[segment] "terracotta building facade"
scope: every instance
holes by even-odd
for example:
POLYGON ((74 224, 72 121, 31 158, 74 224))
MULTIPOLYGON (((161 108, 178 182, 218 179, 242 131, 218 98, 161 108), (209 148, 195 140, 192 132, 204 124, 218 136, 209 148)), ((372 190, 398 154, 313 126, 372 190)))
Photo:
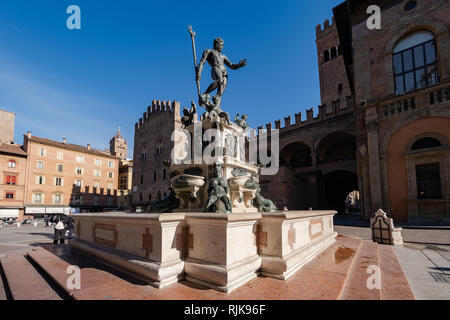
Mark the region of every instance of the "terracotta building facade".
POLYGON ((89 144, 85 147, 68 143, 65 137, 61 142, 33 136, 29 132, 24 138, 23 148, 28 153, 27 171, 27 180, 24 203, 26 214, 37 216, 45 214, 61 213, 70 209, 80 212, 93 212, 116 209, 118 182, 118 171, 120 159, 110 154, 108 150, 103 151, 92 148, 89 144))
POLYGON ((24 215, 24 201, 26 177, 27 154, 18 144, 4 143, 0 142, 0 219, 11 218, 15 218, 22 219, 24 215))

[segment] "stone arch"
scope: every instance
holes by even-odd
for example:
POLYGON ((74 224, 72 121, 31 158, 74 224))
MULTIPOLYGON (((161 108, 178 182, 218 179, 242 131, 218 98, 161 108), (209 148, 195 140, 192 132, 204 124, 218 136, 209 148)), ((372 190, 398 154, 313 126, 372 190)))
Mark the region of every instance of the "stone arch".
POLYGON ((345 210, 345 205, 346 199, 350 192, 358 190, 358 183, 357 174, 353 172, 346 170, 334 170, 324 176, 325 195, 324 204, 326 209, 335 210, 342 214, 345 210))
POLYGON ((442 134, 434 132, 426 132, 428 133, 423 133, 418 135, 411 139, 406 148, 405 152, 411 151, 413 145, 418 141, 424 138, 432 138, 438 140, 442 147, 447 145, 447 140, 442 134))
POLYGON ((423 30, 432 32, 435 38, 438 61, 438 71, 441 77, 445 78, 449 75, 443 73, 447 70, 441 66, 449 63, 450 56, 443 56, 441 48, 449 48, 448 33, 446 24, 442 21, 438 19, 430 19, 426 17, 419 17, 397 30, 394 37, 390 39, 385 48, 384 54, 385 58, 385 70, 389 70, 386 75, 387 79, 388 93, 393 94, 395 93, 394 77, 392 76, 393 72, 393 64, 392 60, 394 47, 400 40, 417 31, 423 30))
MULTIPOLYGON (((445 168, 448 155, 448 151, 444 150, 436 153, 432 150, 425 149, 412 152, 408 149, 418 138, 430 136, 429 128, 434 128, 435 131, 430 134, 435 137, 444 136, 443 142, 450 140, 450 134, 448 131, 450 121, 450 117, 446 116, 433 116, 425 117, 409 117, 395 126, 396 130, 392 130, 386 135, 383 138, 385 145, 381 147, 386 151, 382 156, 385 160, 385 169, 384 184, 389 196, 389 209, 392 216, 398 221, 405 222, 423 218, 429 213, 428 218, 432 218, 432 214, 436 216, 436 210, 440 213, 449 211, 448 206, 445 202, 421 203, 418 202, 418 190, 416 170, 418 165, 426 165, 438 163, 441 168, 445 168)), ((442 193, 446 199, 449 194, 448 174, 446 169, 441 170, 441 179, 442 193)))
POLYGON ((324 137, 317 142, 315 147, 315 151, 318 164, 343 161, 354 160, 356 159, 356 137, 354 132, 346 131, 336 131, 329 134, 324 137))
MULTIPOLYGON (((387 152, 388 145, 393 135, 399 130, 403 127, 413 122, 424 118, 423 114, 417 113, 413 115, 406 115, 397 121, 395 123, 386 133, 383 137, 381 141, 380 148, 380 154, 386 154, 387 152)), ((450 110, 444 109, 434 109, 429 111, 428 117, 450 117, 450 110)))
POLYGON ((312 151, 310 146, 303 142, 296 141, 285 145, 280 152, 280 166, 286 166, 294 168, 297 167, 308 167, 312 165, 312 151))
POLYGON ((392 53, 395 46, 400 40, 409 35, 417 31, 424 30, 429 31, 433 33, 436 39, 443 33, 447 33, 447 28, 445 24, 441 20, 437 19, 432 20, 427 18, 422 18, 422 17, 414 20, 410 23, 408 25, 404 26, 399 30, 397 30, 396 34, 388 43, 385 49, 385 55, 393 54, 392 53))

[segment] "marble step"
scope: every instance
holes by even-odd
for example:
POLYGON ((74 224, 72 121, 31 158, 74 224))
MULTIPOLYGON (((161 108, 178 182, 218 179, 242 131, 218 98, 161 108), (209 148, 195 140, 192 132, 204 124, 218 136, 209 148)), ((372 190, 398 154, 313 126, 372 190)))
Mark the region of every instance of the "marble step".
MULTIPOLYGON (((155 300, 159 299, 206 300, 210 299, 253 300, 296 300, 309 299, 313 300, 360 299, 414 299, 413 295, 393 250, 391 246, 380 246, 370 241, 345 236, 338 236, 335 243, 325 250, 286 281, 260 276, 228 295, 223 293, 184 281, 163 289, 157 289, 129 278, 72 250, 67 246, 54 246, 46 248, 35 248, 27 254, 29 259, 43 271, 46 279, 50 279, 67 292, 66 297, 79 300, 101 300, 118 299, 155 300), (371 263, 380 265, 382 280, 382 290, 366 293, 361 287, 366 288, 365 284, 369 276, 365 270, 371 263), (81 269, 81 290, 70 290, 65 287, 69 276, 66 269, 71 265, 79 265, 81 269)), ((27 265, 34 269, 26 259, 22 256, 21 264, 27 265)), ((15 282, 21 279, 11 279, 15 282)), ((17 273, 22 275, 24 271, 17 273)))
POLYGON ((6 257, 0 259, 1 264, 11 293, 12 299, 17 300, 60 300, 62 299, 46 280, 41 275, 26 258, 24 253, 8 253, 6 257))
POLYGON ((237 290, 225 298, 235 300, 260 299, 319 300, 336 300, 339 296, 345 283, 356 253, 362 241, 356 238, 338 236, 335 243, 321 253, 314 259, 304 266, 291 277, 285 281, 261 277, 257 279, 253 282, 237 290))
POLYGON ((7 297, 4 284, 4 281, 2 277, 0 277, 0 301, 8 300, 7 299, 7 297))
MULTIPOLYGON (((140 290, 137 290, 135 285, 107 271, 101 270, 101 268, 86 268, 80 267, 80 289, 73 288, 68 288, 67 283, 68 278, 71 274, 68 273, 68 267, 73 265, 52 253, 42 248, 38 248, 28 252, 29 258, 42 268, 50 278, 58 284, 72 299, 79 300, 117 300, 121 299, 125 300, 130 299, 135 300, 144 299, 148 296, 147 291, 151 287, 147 286, 141 286, 140 290)), ((78 262, 71 260, 72 263, 78 262)))
POLYGON ((411 288, 392 246, 384 245, 378 245, 379 258, 381 271, 381 300, 414 300, 415 298, 411 288))
POLYGON ((373 272, 380 271, 379 263, 378 246, 377 244, 369 240, 363 240, 359 248, 354 260, 344 287, 339 299, 342 300, 381 300, 381 290, 376 288, 369 288, 367 283, 369 278, 373 275, 373 272), (368 269, 373 266, 375 268, 371 273, 367 273, 368 269))

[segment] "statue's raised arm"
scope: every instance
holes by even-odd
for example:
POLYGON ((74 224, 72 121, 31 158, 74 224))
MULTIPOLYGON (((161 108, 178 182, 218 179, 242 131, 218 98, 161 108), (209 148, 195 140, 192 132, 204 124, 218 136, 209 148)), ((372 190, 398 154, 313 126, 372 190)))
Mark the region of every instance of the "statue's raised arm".
POLYGON ((216 108, 220 109, 221 100, 228 82, 228 75, 226 66, 233 70, 239 69, 247 65, 247 59, 240 60, 239 64, 234 64, 223 54, 222 54, 224 42, 221 38, 215 38, 213 45, 213 49, 204 50, 202 57, 196 70, 196 80, 200 81, 204 65, 207 61, 211 68, 211 76, 213 81, 206 90, 200 97, 199 102, 201 106, 205 107, 208 103, 209 98, 208 94, 216 90, 218 91, 212 100, 216 108))

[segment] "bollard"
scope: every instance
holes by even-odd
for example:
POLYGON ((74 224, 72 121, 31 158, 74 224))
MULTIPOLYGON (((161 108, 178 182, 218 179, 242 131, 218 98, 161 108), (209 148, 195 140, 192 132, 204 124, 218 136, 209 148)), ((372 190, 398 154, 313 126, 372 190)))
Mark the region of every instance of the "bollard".
POLYGON ((21 223, 19 221, 17 224, 18 229, 19 228, 21 227, 21 223))
POLYGON ((37 227, 37 222, 32 223, 34 224, 34 227, 37 227))

